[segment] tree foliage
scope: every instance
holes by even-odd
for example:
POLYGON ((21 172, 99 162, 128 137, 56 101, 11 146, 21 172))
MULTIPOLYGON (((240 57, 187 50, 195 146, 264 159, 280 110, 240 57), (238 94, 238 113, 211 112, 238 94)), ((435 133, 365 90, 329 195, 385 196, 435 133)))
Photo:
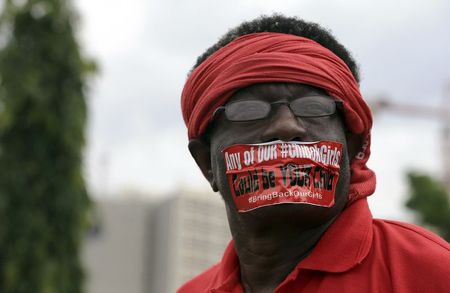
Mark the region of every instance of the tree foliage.
POLYGON ((90 204, 82 174, 82 155, 86 114, 85 94, 87 77, 93 66, 81 54, 74 33, 75 17, 68 0, 5 0, 0 18, 0 293, 18 292, 49 293, 82 292, 83 274, 79 258, 79 249, 86 224, 86 217, 90 204))
POLYGON ((450 201, 448 192, 443 184, 429 176, 415 173, 409 173, 408 178, 410 189, 410 196, 406 204, 407 207, 415 211, 419 216, 420 224, 434 231, 439 234, 445 239, 450 242, 450 201))

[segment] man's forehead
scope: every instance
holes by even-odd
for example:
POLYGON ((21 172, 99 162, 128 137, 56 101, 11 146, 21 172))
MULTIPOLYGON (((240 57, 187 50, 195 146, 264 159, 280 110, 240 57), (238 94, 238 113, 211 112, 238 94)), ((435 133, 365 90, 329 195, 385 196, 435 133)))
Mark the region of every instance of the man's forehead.
POLYGON ((328 95, 323 89, 309 85, 305 84, 293 83, 259 83, 240 89, 233 94, 229 101, 233 101, 249 99, 261 99, 269 101, 275 101, 281 98, 294 98, 303 96, 314 95, 328 95))

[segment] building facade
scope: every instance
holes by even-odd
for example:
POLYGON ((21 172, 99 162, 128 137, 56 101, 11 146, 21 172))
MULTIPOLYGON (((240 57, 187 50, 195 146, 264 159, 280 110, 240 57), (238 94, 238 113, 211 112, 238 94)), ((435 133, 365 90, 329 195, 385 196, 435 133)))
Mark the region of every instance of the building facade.
POLYGON ((152 266, 153 270, 152 292, 168 293, 173 292, 182 284, 220 260, 224 250, 231 238, 223 202, 218 194, 205 194, 185 193, 185 194, 171 198, 162 203, 154 214, 153 222, 154 256, 155 265, 152 266))
POLYGON ((173 293, 183 283, 220 260, 225 247, 231 238, 226 217, 224 204, 219 194, 186 191, 177 193, 162 200, 156 201, 150 201, 146 199, 127 198, 112 200, 102 200, 97 202, 98 222, 86 239, 83 251, 83 259, 87 272, 87 293, 150 293, 173 293))

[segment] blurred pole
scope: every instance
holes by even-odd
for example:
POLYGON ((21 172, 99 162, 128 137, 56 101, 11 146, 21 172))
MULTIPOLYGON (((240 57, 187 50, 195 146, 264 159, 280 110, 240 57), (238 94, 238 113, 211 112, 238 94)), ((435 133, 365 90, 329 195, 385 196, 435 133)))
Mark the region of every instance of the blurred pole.
POLYGON ((109 188, 109 176, 110 158, 109 154, 106 150, 101 156, 100 161, 100 178, 99 183, 100 181, 99 191, 101 196, 104 197, 108 196, 110 191, 109 188))
POLYGON ((442 107, 425 106, 421 105, 406 103, 399 103, 394 101, 388 97, 384 96, 376 97, 368 101, 370 107, 375 116, 380 112, 388 110, 396 113, 403 114, 410 117, 415 116, 430 119, 436 119, 442 123, 442 131, 441 148, 442 146, 441 160, 443 164, 442 168, 443 175, 442 179, 450 195, 450 81, 444 88, 443 104, 442 107))
MULTIPOLYGON (((443 158, 444 182, 447 188, 448 193, 450 196, 450 115, 447 115, 444 119, 443 132, 442 136, 443 158)), ((450 81, 444 89, 443 108, 448 108, 450 104, 450 81)))

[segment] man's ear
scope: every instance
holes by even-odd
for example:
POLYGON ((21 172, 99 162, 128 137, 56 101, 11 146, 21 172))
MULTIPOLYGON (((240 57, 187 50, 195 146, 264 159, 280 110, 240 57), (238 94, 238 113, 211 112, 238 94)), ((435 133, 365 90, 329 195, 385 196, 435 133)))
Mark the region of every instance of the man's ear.
POLYGON ((210 145, 201 139, 195 138, 189 141, 188 147, 191 154, 195 160, 197 164, 201 170, 204 176, 209 182, 214 192, 218 192, 218 188, 212 171, 210 145))
POLYGON ((363 139, 361 135, 359 135, 349 132, 351 131, 346 131, 347 148, 348 150, 350 164, 352 162, 355 157, 361 150, 363 139))

